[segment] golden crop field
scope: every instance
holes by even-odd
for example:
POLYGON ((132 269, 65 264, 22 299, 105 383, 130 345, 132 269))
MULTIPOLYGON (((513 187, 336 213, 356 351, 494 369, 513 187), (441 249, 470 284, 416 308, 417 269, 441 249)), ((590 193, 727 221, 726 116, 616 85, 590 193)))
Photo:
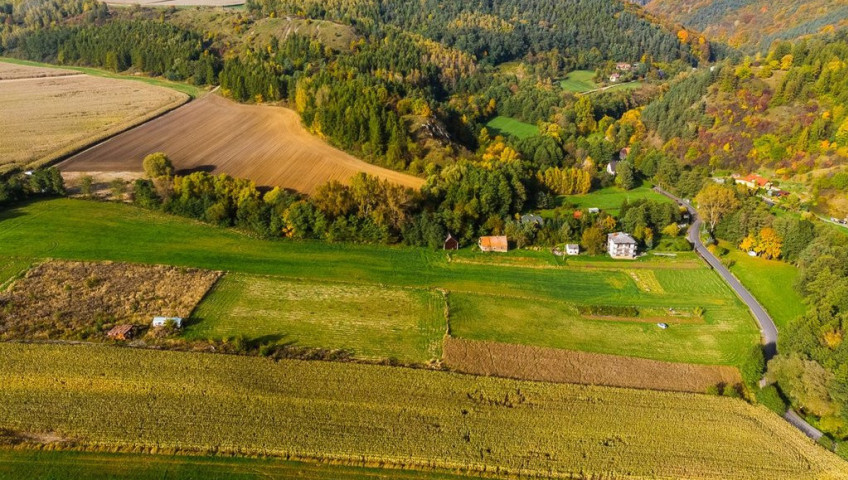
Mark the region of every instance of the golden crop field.
POLYGON ((276 186, 294 189, 306 193, 331 180, 346 182, 356 173, 361 171, 408 187, 419 188, 423 183, 422 179, 369 164, 331 146, 303 129, 296 111, 280 107, 238 104, 216 95, 208 95, 186 106, 83 152, 62 163, 60 169, 71 172, 142 171, 142 160, 148 154, 161 151, 167 153, 178 171, 200 170, 251 179, 261 186, 276 186))
POLYGON ((526 382, 384 366, 324 362, 274 361, 261 358, 81 345, 0 344, 0 427, 34 438, 64 438, 92 448, 158 451, 185 450, 313 458, 371 465, 389 464, 397 466, 563 477, 573 474, 584 478, 793 479, 848 479, 844 463, 813 443, 769 410, 732 399, 700 395, 526 382))
POLYGON ((15 167, 35 167, 47 163, 142 122, 188 101, 188 96, 172 90, 132 81, 94 77, 61 70, 47 71, 49 69, 0 62, 0 126, 0 172, 15 167))

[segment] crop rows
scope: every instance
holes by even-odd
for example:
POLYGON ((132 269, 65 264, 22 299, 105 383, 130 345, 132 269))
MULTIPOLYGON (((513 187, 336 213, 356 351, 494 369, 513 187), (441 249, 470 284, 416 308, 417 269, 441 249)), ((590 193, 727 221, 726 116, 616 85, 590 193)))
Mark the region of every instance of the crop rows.
POLYGON ((753 407, 737 400, 696 395, 534 383, 368 365, 291 361, 274 362, 260 358, 131 349, 115 347, 1 344, 0 355, 0 427, 25 432, 52 432, 88 445, 172 448, 314 457, 372 464, 387 463, 531 474, 603 473, 608 477, 769 479, 838 478, 842 465, 763 407, 753 407))

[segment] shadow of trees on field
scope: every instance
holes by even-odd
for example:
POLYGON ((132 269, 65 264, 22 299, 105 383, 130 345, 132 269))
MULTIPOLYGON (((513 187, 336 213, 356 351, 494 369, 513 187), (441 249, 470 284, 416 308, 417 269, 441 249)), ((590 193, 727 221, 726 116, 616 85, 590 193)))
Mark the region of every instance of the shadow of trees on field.
POLYGON ((200 165, 194 167, 176 170, 174 174, 181 176, 185 176, 197 172, 201 172, 210 173, 214 171, 217 167, 214 165, 200 165))

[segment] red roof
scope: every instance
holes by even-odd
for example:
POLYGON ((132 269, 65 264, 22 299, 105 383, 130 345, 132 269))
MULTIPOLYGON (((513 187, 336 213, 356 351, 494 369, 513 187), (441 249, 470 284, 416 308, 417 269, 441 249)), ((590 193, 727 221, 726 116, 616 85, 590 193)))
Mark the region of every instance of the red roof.
POLYGON ((752 183, 756 183, 758 186, 762 187, 769 183, 769 180, 765 178, 755 174, 750 174, 743 179, 743 181, 752 183))

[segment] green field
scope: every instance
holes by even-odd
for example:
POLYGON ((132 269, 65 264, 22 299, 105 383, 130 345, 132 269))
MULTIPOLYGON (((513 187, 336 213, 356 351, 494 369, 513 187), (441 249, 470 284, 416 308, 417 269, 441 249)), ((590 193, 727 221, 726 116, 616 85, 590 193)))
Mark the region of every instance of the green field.
POLYGON ((539 131, 538 127, 512 118, 501 116, 497 116, 487 123, 486 126, 492 136, 497 135, 504 135, 513 136, 519 139, 522 139, 538 135, 539 131))
POLYGON ((299 346, 349 351, 356 357, 370 359, 394 358, 406 363, 423 363, 441 357, 441 341, 446 329, 443 295, 435 290, 384 287, 359 284, 293 281, 278 277, 236 274, 230 274, 221 279, 195 312, 185 334, 189 338, 223 339, 240 335, 254 341, 293 343, 299 346))
MULTIPOLYGON (((0 213, 0 262, 26 262, 42 258, 125 261, 199 267, 246 274, 275 276, 267 284, 294 280, 337 285, 340 280, 365 290, 377 286, 389 293, 411 288, 420 293, 434 287, 448 289, 454 332, 474 338, 494 339, 510 328, 509 341, 581 349, 598 352, 706 364, 737 364, 739 353, 758 340, 756 326, 742 303, 702 264, 686 253, 674 259, 645 258, 636 262, 570 260, 565 268, 548 252, 515 251, 498 256, 463 250, 448 257, 444 252, 415 248, 329 244, 322 242, 267 241, 248 237, 236 231, 208 226, 189 220, 119 204, 60 199, 26 204, 0 213), (705 323, 674 327, 660 335, 654 329, 628 322, 587 320, 561 314, 581 304, 620 305, 687 310, 700 306, 706 309, 705 323), (645 291, 645 275, 633 276, 635 268, 650 270, 664 290, 645 291), (536 329, 545 324, 563 325, 575 335, 552 333, 548 339, 536 329), (533 318, 530 307, 542 309, 551 318, 533 318), (602 342, 593 342, 601 333, 610 337, 602 342), (501 304, 504 313, 492 307, 501 304)), ((235 332, 229 322, 253 329, 256 335, 277 335, 303 345, 327 341, 361 343, 352 350, 380 355, 395 347, 397 356, 429 354, 435 326, 427 321, 414 327, 400 315, 382 338, 403 338, 403 344, 392 348, 369 340, 370 333, 345 339, 329 325, 317 331, 274 311, 255 323, 249 314, 238 314, 237 283, 229 287, 225 281, 224 297, 218 300, 214 291, 197 315, 216 310, 218 320, 196 323, 195 335, 223 336, 235 332)), ((251 311, 276 310, 287 302, 272 295, 258 295, 250 305, 251 311)), ((329 301, 319 305, 322 310, 310 310, 315 304, 299 302, 302 311, 342 316, 347 308, 329 301)), ((363 316, 351 302, 351 321, 363 316)))
POLYGON ((779 329, 785 328, 789 322, 805 313, 806 309, 802 297, 795 289, 794 285, 799 273, 797 267, 785 262, 749 256, 726 242, 721 242, 721 246, 729 250, 727 257, 736 262, 730 270, 756 298, 768 312, 779 329))
POLYGON ((275 460, 269 459, 161 455, 64 451, 16 450, 0 449, 0 480, 113 480, 117 479, 138 480, 349 480, 457 480, 463 477, 442 473, 407 470, 391 470, 275 460))
POLYGON ((162 87, 170 88, 186 94, 193 98, 197 98, 206 92, 202 88, 186 83, 176 82, 160 78, 154 78, 145 76, 125 75, 95 68, 63 65, 56 65, 13 58, 5 57, 0 57, 0 62, 48 68, 57 68, 76 71, 93 76, 108 78, 122 79, 138 81, 149 84, 162 87))
POLYGON ((562 89, 573 92, 580 93, 598 88, 598 85, 594 81, 594 79, 596 72, 584 70, 577 70, 569 73, 560 83, 562 89))
POLYGON ((653 201, 671 203, 670 199, 652 190, 652 186, 648 184, 647 183, 628 191, 622 189, 618 187, 609 187, 591 192, 584 195, 578 195, 562 196, 558 198, 561 205, 584 209, 591 208, 599 208, 602 210, 614 215, 618 212, 622 203, 626 200, 629 202, 642 199, 647 199, 653 201))
POLYGON ((168 453, 183 451, 274 455, 294 459, 316 458, 376 466, 383 464, 491 472, 525 476, 573 474, 582 478, 792 479, 835 478, 846 466, 767 409, 738 400, 713 396, 518 381, 395 367, 332 362, 274 361, 265 358, 101 346, 0 343, 0 426, 22 434, 46 434, 101 448, 168 453))

